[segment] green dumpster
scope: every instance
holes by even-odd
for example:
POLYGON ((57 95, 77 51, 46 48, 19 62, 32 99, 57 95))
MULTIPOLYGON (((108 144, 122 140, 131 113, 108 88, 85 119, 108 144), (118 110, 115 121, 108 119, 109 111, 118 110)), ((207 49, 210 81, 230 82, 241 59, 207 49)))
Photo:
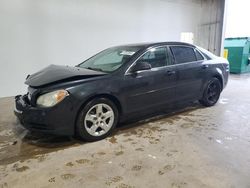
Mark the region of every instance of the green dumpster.
POLYGON ((229 62, 230 66, 230 72, 233 73, 243 73, 250 72, 250 37, 242 37, 240 38, 226 38, 224 43, 224 47, 225 53, 223 54, 227 54, 227 58, 229 62))

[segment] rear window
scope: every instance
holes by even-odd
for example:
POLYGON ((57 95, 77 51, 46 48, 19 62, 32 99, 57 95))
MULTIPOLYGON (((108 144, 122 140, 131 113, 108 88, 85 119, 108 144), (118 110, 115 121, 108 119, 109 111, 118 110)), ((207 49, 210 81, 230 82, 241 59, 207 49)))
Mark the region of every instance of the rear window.
POLYGON ((195 53, 196 55, 197 61, 200 61, 204 59, 203 57, 198 50, 195 49, 195 53))
POLYGON ((206 58, 208 60, 214 59, 218 57, 207 50, 204 49, 200 47, 197 47, 206 58))
POLYGON ((174 46, 170 47, 170 48, 175 58, 176 63, 179 64, 189 62, 197 61, 196 59, 196 55, 193 48, 189 47, 181 46, 174 46))

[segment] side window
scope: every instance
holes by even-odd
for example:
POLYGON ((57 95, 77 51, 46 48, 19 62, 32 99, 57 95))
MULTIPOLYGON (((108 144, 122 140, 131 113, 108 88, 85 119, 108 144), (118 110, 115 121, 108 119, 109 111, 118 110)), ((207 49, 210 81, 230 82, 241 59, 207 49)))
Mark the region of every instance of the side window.
POLYGON ((167 49, 164 47, 158 47, 160 48, 155 48, 151 49, 142 56, 137 62, 138 63, 142 62, 146 62, 150 64, 152 68, 165 66, 170 64, 168 56, 167 49))
POLYGON ((170 48, 175 58, 176 63, 179 64, 189 62, 197 61, 196 59, 196 55, 193 48, 189 47, 181 46, 174 46, 170 47, 170 48))
POLYGON ((195 52, 197 60, 198 61, 204 60, 203 56, 201 55, 199 51, 195 49, 195 52))
POLYGON ((201 51, 201 53, 205 56, 207 60, 211 60, 211 56, 210 58, 205 52, 201 51))

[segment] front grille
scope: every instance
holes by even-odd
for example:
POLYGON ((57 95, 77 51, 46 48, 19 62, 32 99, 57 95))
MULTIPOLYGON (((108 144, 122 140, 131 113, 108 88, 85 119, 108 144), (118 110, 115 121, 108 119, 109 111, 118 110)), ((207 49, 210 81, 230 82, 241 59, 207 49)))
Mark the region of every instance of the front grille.
POLYGON ((30 125, 32 129, 45 130, 53 130, 53 128, 47 126, 42 124, 32 123, 32 125, 30 125))
POLYGON ((28 99, 30 104, 33 106, 35 105, 36 97, 36 95, 38 90, 33 88, 29 86, 28 88, 27 99, 28 99))
POLYGON ((31 95, 28 91, 27 96, 29 101, 31 101, 31 95))
POLYGON ((28 94, 24 95, 22 97, 25 103, 29 105, 30 105, 30 100, 28 98, 28 94))

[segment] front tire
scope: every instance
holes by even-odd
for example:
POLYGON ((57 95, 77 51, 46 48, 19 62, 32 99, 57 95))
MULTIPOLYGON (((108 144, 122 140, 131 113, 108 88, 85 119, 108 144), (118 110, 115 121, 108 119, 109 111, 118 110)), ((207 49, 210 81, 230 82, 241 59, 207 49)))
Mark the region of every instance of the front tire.
POLYGON ((95 141, 100 140, 106 137, 111 134, 112 130, 115 128, 118 121, 119 114, 116 106, 113 102, 108 99, 104 98, 98 98, 91 101, 83 108, 79 114, 77 121, 76 128, 76 134, 82 139, 86 141, 95 141))
POLYGON ((207 107, 208 107, 212 106, 216 104, 220 96, 220 95, 222 88, 220 81, 216 78, 212 78, 208 83, 204 91, 202 99, 199 101, 201 104, 207 107))

